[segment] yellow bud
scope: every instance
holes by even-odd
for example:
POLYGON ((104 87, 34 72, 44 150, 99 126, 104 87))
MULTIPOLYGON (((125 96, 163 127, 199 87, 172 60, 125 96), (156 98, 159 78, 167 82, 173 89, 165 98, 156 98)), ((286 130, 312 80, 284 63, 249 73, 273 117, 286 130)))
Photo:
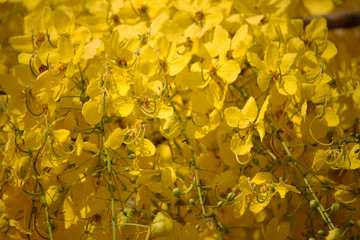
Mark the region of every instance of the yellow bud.
POLYGON ((172 232, 174 227, 172 218, 165 212, 158 212, 151 225, 151 232, 154 237, 163 237, 168 235, 172 232))
POLYGON ((32 172, 32 158, 29 156, 23 156, 19 161, 16 166, 16 174, 19 179, 25 181, 31 176, 32 172))

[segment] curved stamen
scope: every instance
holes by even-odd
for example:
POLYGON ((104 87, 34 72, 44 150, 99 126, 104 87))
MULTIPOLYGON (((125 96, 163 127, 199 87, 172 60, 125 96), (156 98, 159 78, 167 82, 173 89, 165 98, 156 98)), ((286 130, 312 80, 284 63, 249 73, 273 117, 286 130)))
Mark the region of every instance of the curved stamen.
POLYGON ((204 82, 207 82, 210 77, 210 73, 206 79, 204 79, 203 70, 203 61, 201 64, 201 77, 204 82))
POLYGON ((34 57, 34 55, 32 55, 29 60, 29 67, 31 71, 31 72, 36 79, 38 77, 34 70, 32 66, 32 62, 34 57))
POLYGON ((46 29, 46 35, 49 43, 52 47, 57 48, 57 46, 51 42, 50 38, 50 34, 48 33, 48 29, 46 29))
POLYGON ((122 68, 127 70, 128 69, 132 68, 136 63, 137 62, 140 55, 139 51, 138 50, 133 53, 136 55, 136 59, 134 61, 131 65, 122 67, 122 68))
POLYGON ((35 116, 40 116, 44 113, 44 109, 41 113, 37 114, 33 112, 32 111, 30 108, 30 88, 28 85, 26 88, 26 97, 25 101, 26 105, 27 108, 30 113, 31 114, 35 116))
POLYGON ((194 118, 192 113, 191 115, 191 120, 195 126, 201 128, 205 126, 209 123, 209 118, 207 118, 206 122, 202 124, 199 124, 195 122, 195 120, 197 117, 197 113, 194 113, 194 118))
POLYGON ((238 163, 242 165, 246 165, 248 163, 252 160, 251 155, 251 153, 248 154, 248 159, 244 162, 242 162, 238 157, 237 150, 236 148, 235 155, 236 159, 238 163))
POLYGON ((315 118, 311 121, 309 129, 310 135, 313 139, 314 140, 319 144, 325 146, 329 146, 333 144, 334 143, 334 139, 332 136, 332 141, 329 143, 323 143, 321 142, 317 139, 315 137, 312 132, 312 127, 313 123, 316 118, 315 118))
POLYGON ((304 75, 305 80, 310 81, 317 80, 320 75, 322 74, 323 70, 323 64, 320 64, 321 69, 320 70, 319 72, 315 77, 311 78, 306 78, 304 75))
POLYGON ((111 5, 110 0, 109 2, 106 14, 106 21, 107 25, 111 25, 111 22, 109 20, 109 15, 111 7, 111 5))

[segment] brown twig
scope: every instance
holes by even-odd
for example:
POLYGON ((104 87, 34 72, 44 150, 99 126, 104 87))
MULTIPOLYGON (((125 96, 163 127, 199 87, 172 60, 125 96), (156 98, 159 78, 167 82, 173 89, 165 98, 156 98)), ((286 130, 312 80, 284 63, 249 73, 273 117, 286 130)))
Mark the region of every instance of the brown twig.
POLYGON ((321 15, 302 18, 304 22, 304 27, 308 25, 312 20, 318 17, 324 17, 326 20, 328 29, 343 28, 349 28, 360 25, 360 9, 356 9, 354 10, 346 10, 346 11, 330 13, 326 15, 321 15))

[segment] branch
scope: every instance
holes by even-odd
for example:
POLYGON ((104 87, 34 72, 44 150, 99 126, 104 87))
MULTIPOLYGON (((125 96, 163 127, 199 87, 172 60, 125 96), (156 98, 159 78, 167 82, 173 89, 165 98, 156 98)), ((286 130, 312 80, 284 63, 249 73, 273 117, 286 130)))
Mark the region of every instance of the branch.
POLYGON ((326 20, 328 29, 343 28, 349 28, 360 25, 360 9, 356 9, 354 10, 349 10, 338 12, 330 13, 326 15, 320 15, 302 18, 304 22, 304 27, 308 25, 312 20, 318 17, 324 17, 326 20))

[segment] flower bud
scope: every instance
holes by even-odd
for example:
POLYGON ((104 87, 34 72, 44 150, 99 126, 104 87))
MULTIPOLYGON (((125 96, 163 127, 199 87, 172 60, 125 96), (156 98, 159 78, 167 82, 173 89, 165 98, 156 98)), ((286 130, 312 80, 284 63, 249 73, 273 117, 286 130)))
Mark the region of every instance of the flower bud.
POLYGON ((195 200, 194 199, 190 199, 189 202, 191 205, 195 206, 195 200))
POLYGON ((332 203, 331 210, 333 212, 339 212, 341 208, 340 204, 336 202, 333 204, 332 203))
POLYGON ((162 212, 158 212, 151 225, 151 232, 154 237, 162 237, 167 236, 172 232, 174 227, 173 224, 173 220, 166 212, 160 211, 162 212))
POLYGON ((349 227, 353 227, 355 225, 355 221, 351 220, 349 222, 348 220, 348 225, 349 227))
POLYGON ((119 224, 118 228, 122 237, 122 239, 134 239, 134 238, 136 234, 136 228, 138 227, 134 226, 126 225, 128 223, 135 223, 134 209, 126 208, 124 210, 120 212, 117 217, 117 223, 119 224))
POLYGON ((84 94, 86 93, 82 91, 80 94, 80 100, 83 104, 89 100, 89 97, 84 94))
POLYGON ((109 184, 108 187, 109 192, 115 192, 116 191, 116 187, 112 184, 109 184))
MULTIPOLYGON (((58 229, 58 226, 55 220, 51 219, 50 219, 49 223, 50 222, 51 229, 53 233, 57 231, 56 230, 58 229)), ((46 220, 46 218, 42 223, 42 227, 44 231, 48 234, 49 234, 49 231, 48 224, 46 220)))
POLYGON ((311 200, 309 205, 311 205, 309 206, 313 209, 317 209, 317 208, 320 204, 321 203, 317 200, 311 200))
POLYGON ((219 208, 225 203, 223 201, 219 201, 218 203, 217 201, 217 208, 219 208))
POLYGON ((321 230, 318 231, 318 235, 321 236, 326 236, 326 232, 325 231, 321 229, 321 230))
POLYGON ((234 195, 236 194, 232 192, 228 194, 227 197, 227 202, 229 202, 233 201, 236 195, 234 195))
POLYGON ((173 191, 172 190, 174 196, 179 198, 181 194, 181 190, 178 188, 174 188, 173 191))
POLYGON ((21 180, 26 181, 31 176, 32 172, 32 158, 29 156, 28 156, 21 157, 16 166, 16 176, 21 180))

